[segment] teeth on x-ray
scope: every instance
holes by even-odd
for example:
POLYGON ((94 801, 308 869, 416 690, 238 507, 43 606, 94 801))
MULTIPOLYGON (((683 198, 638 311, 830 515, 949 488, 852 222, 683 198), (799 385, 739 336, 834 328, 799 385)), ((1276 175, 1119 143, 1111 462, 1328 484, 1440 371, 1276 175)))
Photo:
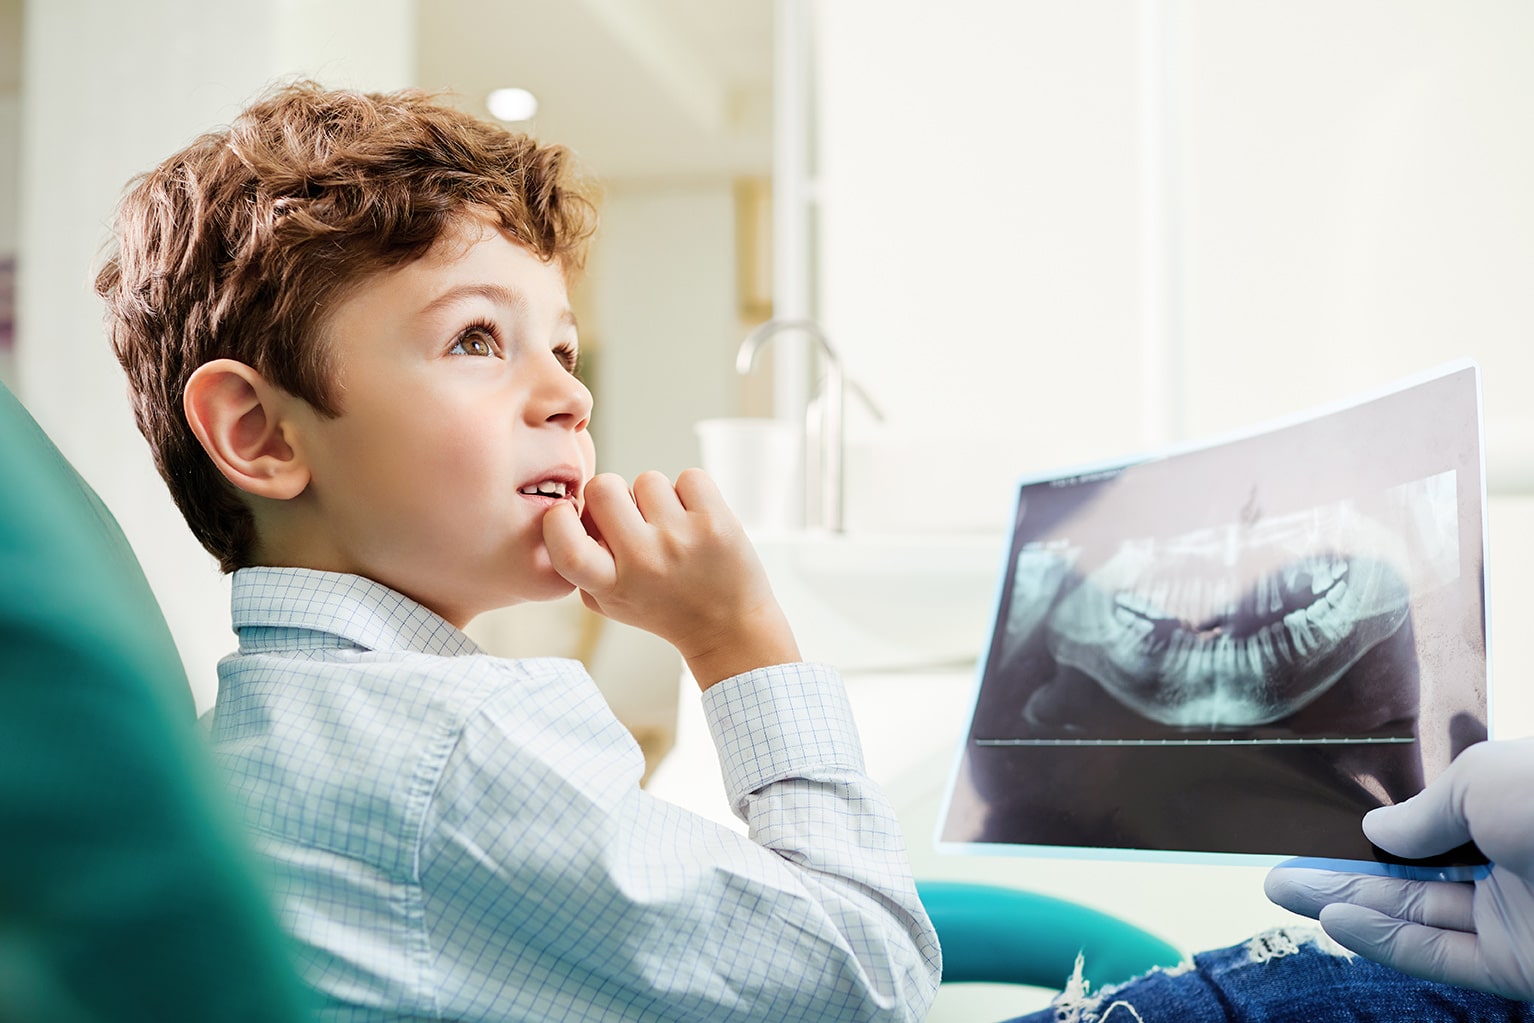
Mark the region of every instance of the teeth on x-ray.
POLYGON ((1161 545, 1148 542, 1127 544, 1059 604, 1050 623, 1049 644, 1056 659, 1091 676, 1124 705, 1157 723, 1190 727, 1247 727, 1270 723, 1298 710, 1336 682, 1365 653, 1398 629, 1408 614, 1408 595, 1395 535, 1342 505, 1265 523, 1259 535, 1235 527, 1187 534, 1161 545))

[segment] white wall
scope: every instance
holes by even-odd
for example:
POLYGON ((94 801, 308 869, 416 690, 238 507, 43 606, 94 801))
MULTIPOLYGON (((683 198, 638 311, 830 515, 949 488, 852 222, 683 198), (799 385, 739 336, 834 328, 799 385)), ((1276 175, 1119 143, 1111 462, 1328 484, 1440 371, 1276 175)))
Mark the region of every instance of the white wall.
POLYGON ((1341 396, 1454 357, 1471 356, 1482 364, 1487 418, 1500 432, 1534 436, 1534 417, 1525 396, 1534 376, 1534 287, 1534 140, 1534 5, 1500 0, 1267 4, 1245 1, 1194 5, 1188 17, 1186 230, 1188 259, 1187 424, 1196 433, 1278 413, 1294 402, 1341 396))
POLYGON ((1138 345, 1145 332, 1143 227, 1140 26, 1145 9, 1162 9, 1171 23, 1176 146, 1180 278, 1171 300, 1183 313, 1178 435, 1207 434, 1330 400, 1457 356, 1482 362, 1494 441, 1534 448, 1534 418, 1519 398, 1533 368, 1534 289, 1520 287, 1534 268, 1534 151, 1526 127, 1534 118, 1534 8, 1518 3, 1291 3, 1094 0, 1072 5, 965 0, 947 5, 851 1, 819 5, 822 318, 897 426, 964 434, 974 425, 993 431, 1013 469, 1116 454, 1146 441, 1138 345))
POLYGON ((882 405, 892 429, 949 437, 968 477, 976 449, 1013 472, 1117 449, 1136 431, 1140 398, 1133 359, 1139 320, 1135 106, 1135 21, 1124 3, 1007 3, 967 0, 943 5, 904 0, 889 3, 855 2, 818 4, 820 296, 822 318, 854 375, 882 405))
POLYGON ((148 169, 205 130, 226 122, 273 78, 310 74, 330 83, 393 88, 411 84, 414 0, 334 0, 323 18, 291 0, 153 0, 124 4, 106 0, 32 0, 26 6, 22 94, 17 365, 20 395, 46 430, 113 510, 138 554, 179 645, 200 709, 210 705, 216 688, 214 665, 235 644, 228 625, 227 582, 187 530, 150 462, 146 446, 132 424, 122 376, 103 334, 101 306, 90 287, 116 200, 130 177, 148 169))
POLYGON ((589 265, 594 323, 581 329, 596 342, 594 387, 598 401, 592 420, 600 469, 630 477, 649 468, 673 475, 699 461, 692 425, 698 419, 739 414, 741 383, 732 365, 736 346, 743 334, 736 305, 735 206, 730 181, 710 182, 613 186, 602 201, 600 226, 589 265))

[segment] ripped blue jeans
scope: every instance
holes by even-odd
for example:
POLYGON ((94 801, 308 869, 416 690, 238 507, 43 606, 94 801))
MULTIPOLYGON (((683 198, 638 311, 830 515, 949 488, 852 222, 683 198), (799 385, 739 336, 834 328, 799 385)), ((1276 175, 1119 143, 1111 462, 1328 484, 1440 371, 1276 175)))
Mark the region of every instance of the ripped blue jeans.
POLYGON ((1158 970, 1119 986, 1090 993, 1079 979, 1073 979, 1048 1009, 1021 1017, 1008 1023, 1425 1023, 1498 1023, 1534 1020, 1534 1003, 1510 1001, 1501 997, 1417 979, 1342 950, 1318 931, 1299 928, 1285 928, 1263 933, 1246 943, 1196 955, 1192 964, 1166 971, 1158 970))

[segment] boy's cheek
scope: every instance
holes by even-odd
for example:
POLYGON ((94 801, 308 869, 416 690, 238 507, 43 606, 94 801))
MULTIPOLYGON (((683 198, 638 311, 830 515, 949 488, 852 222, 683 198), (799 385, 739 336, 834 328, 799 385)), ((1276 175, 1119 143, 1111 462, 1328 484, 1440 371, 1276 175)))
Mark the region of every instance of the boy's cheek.
POLYGON ((596 457, 594 440, 587 430, 583 435, 583 444, 584 466, 586 473, 586 478, 589 479, 595 475, 597 471, 596 457))

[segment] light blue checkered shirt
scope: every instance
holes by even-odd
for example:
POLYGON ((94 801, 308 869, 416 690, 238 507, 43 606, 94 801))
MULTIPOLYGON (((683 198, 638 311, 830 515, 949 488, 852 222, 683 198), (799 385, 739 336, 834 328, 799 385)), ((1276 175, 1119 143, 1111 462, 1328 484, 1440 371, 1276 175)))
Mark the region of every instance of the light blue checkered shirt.
POLYGON ((840 680, 831 670, 802 663, 762 669, 719 683, 702 695, 732 803, 749 826, 749 838, 642 792, 643 755, 578 662, 559 659, 508 660, 485 655, 458 629, 409 598, 359 576, 260 567, 235 573, 232 606, 240 650, 223 660, 212 735, 263 852, 274 866, 283 921, 301 942, 305 978, 321 995, 325 1020, 599 1021, 620 1020, 917 1020, 933 999, 940 969, 937 939, 916 896, 901 835, 889 802, 863 772, 860 746, 840 680))

